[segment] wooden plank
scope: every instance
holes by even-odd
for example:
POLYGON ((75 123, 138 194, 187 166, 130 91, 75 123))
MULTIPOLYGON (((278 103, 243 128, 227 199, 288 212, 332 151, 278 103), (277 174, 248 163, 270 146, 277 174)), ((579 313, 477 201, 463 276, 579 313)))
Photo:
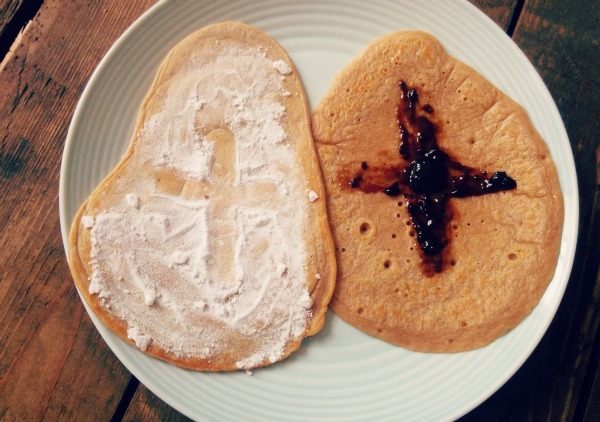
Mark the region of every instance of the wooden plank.
POLYGON ((0 62, 4 59, 5 55, 9 52, 10 47, 19 36, 22 31, 33 18, 40 8, 44 0, 29 0, 25 2, 18 0, 0 0, 0 62))
POLYGON ((132 401, 123 418, 123 422, 133 422, 137 421, 154 422, 170 421, 175 422, 187 422, 191 420, 175 410, 160 399, 144 386, 141 383, 136 391, 132 401))
POLYGON ((481 10, 506 32, 510 25, 518 2, 517 0, 469 0, 469 2, 475 5, 481 10))
POLYGON ((5 31, 6 26, 12 19, 23 2, 23 0, 0 0, 0 39, 5 31))
MULTIPOLYGON (((582 389, 580 404, 575 411, 574 420, 582 420, 585 422, 595 422, 600 420, 600 336, 596 335, 595 343, 591 353, 589 367, 582 389)), ((596 279, 596 285, 595 294, 600 288, 600 271, 596 279)), ((596 235, 596 239, 600 239, 600 224, 596 223, 596 235)), ((596 242, 597 246, 596 257, 600 256, 600 242, 596 242)), ((600 149, 599 147, 598 160, 598 168, 600 172, 600 149)), ((595 211, 600 212, 600 204, 596 204, 595 211)), ((595 295, 595 301, 599 297, 595 295)), ((598 221, 598 214, 597 214, 596 222, 598 221)), ((600 179, 597 184, 600 185, 600 179)))
POLYGON ((597 176, 600 132, 600 83, 599 76, 600 62, 598 51, 600 36, 600 4, 595 0, 572 2, 527 0, 513 38, 530 59, 546 83, 562 115, 574 152, 580 190, 580 235, 573 271, 562 303, 548 332, 531 357, 510 381, 482 407, 471 414, 468 420, 582 420, 586 415, 592 419, 600 401, 597 373, 598 358, 593 363, 596 367, 589 367, 591 353, 594 343, 598 351, 598 328, 600 321, 600 289, 598 265, 600 229, 598 220, 600 213, 600 181, 597 176), (585 376, 588 370, 591 374, 592 380, 585 376))
MULTIPOLYGON (((47 1, 0 74, 0 229, 0 333, 0 419, 19 419, 43 415, 46 419, 109 418, 116 407, 129 376, 102 342, 76 299, 62 255, 56 209, 58 166, 68 119, 92 69, 117 36, 151 1, 141 5, 110 1, 89 5, 82 1, 71 2, 47 1), (31 368, 42 368, 46 382, 37 382, 31 394, 26 388, 38 375, 31 368), (44 108, 53 110, 42 121, 36 117, 44 108), (22 398, 8 389, 14 389, 24 395, 25 403, 19 402, 22 398), (83 41, 78 45, 71 45, 74 38, 83 41), (49 336, 62 341, 50 343, 49 336)), ((565 398, 581 395, 581 367, 572 384, 579 384, 579 390, 562 391, 551 382, 558 373, 559 380, 570 379, 574 363, 587 361, 584 354, 561 348, 563 331, 566 327, 578 349, 589 352, 597 326, 597 316, 593 310, 598 298, 586 276, 597 274, 592 265, 594 255, 587 254, 578 257, 581 268, 560 311, 569 315, 572 306, 581 304, 576 297, 592 297, 577 317, 553 324, 551 331, 526 365, 505 388, 482 406, 479 420, 523 419, 529 415, 572 415, 575 407, 564 404, 565 398), (536 410, 536 405, 552 403, 552 398, 559 398, 564 409, 536 410), (545 391, 536 395, 528 391, 537 388, 545 391), (574 283, 582 284, 575 293, 572 288, 574 283), (553 390, 543 389, 546 384, 553 385, 553 390), (584 336, 580 345, 577 340, 582 332, 584 336), (559 356, 560 364, 551 360, 559 356)), ((140 385, 126 413, 128 421, 142 416, 159 420, 187 420, 140 385)), ((584 113, 565 120, 572 138, 573 127, 583 126, 576 141, 578 165, 588 159, 598 137, 597 116, 584 113)), ((579 60, 576 53, 568 56, 569 49, 582 50, 591 56, 589 44, 598 41, 597 33, 590 35, 583 47, 577 45, 580 34, 572 34, 564 49, 550 45, 543 61, 550 55, 579 60)), ((597 86, 589 75, 577 91, 581 98, 572 100, 580 113, 586 100, 593 106, 597 106, 597 86)), ((582 229, 593 229, 591 211, 596 197, 582 198, 582 229)), ((524 10, 524 17, 543 6, 531 1, 524 10)), ((502 17, 508 14, 496 8, 494 20, 502 26, 502 17)), ((516 36, 525 39, 530 36, 523 27, 517 26, 516 36)), ((569 98, 564 96, 561 112, 569 111, 569 98)), ((591 166, 584 164, 584 184, 591 166)), ((580 7, 586 13, 596 10, 589 5, 580 7)), ((548 64, 546 78, 556 74, 548 64)), ((593 184, 586 192, 595 192, 593 184)))
POLYGON ((85 313, 72 283, 64 255, 60 233, 58 209, 58 185, 61 156, 69 121, 86 82, 100 59, 123 31, 156 0, 149 0, 124 3, 118 0, 91 2, 80 0, 47 0, 0 68, 0 281, 0 419, 5 420, 109 419, 115 411, 130 376, 101 339, 85 313))

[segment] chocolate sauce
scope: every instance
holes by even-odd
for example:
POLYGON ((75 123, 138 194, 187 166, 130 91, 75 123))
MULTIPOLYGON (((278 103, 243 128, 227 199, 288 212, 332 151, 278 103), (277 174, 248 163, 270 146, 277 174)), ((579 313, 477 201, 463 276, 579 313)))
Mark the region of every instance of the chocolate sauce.
POLYGON ((396 182, 394 182, 389 186, 383 190, 384 193, 389 196, 397 196, 401 194, 402 192, 400 184, 397 180, 396 182))
MULTIPOLYGON (((444 266, 444 251, 450 240, 448 233, 448 223, 453 219, 449 199, 482 195, 516 188, 516 182, 504 172, 494 172, 490 178, 487 171, 465 166, 453 159, 438 146, 437 137, 438 127, 426 115, 420 114, 418 109, 419 95, 416 89, 408 87, 405 82, 401 81, 399 87, 401 94, 396 110, 396 115, 400 140, 399 153, 408 165, 380 167, 368 166, 366 162, 361 162, 361 170, 350 179, 349 186, 365 193, 381 192, 392 197, 404 195, 410 217, 422 255, 424 273, 430 276, 443 270, 444 266)), ((420 109, 428 115, 434 114, 434 108, 427 104, 420 109)))
POLYGON ((432 114, 434 111, 431 105, 427 104, 422 107, 422 110, 429 114, 432 114))
POLYGON ((352 188, 360 188, 360 187, 362 180, 362 176, 359 175, 355 177, 349 182, 349 186, 352 188))

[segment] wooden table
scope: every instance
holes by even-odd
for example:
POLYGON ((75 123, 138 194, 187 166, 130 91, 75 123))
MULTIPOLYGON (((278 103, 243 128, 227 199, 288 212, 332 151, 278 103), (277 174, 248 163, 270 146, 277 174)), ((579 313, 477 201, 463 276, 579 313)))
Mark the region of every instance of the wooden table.
MULTIPOLYGON (((69 123, 80 95, 94 68, 119 35, 156 0, 121 1, 117 0, 0 0, 0 105, 0 420, 110 420, 186 420, 184 416, 172 409, 131 376, 104 343, 85 312, 70 275, 61 240, 58 205, 58 187, 61 156, 69 123)), ((533 63, 551 91, 564 120, 575 156, 580 190, 580 234, 573 272, 560 308, 546 335, 522 368, 493 396, 467 416, 463 420, 600 420, 600 280, 599 272, 600 252, 600 2, 594 0, 471 0, 512 37, 533 63)))

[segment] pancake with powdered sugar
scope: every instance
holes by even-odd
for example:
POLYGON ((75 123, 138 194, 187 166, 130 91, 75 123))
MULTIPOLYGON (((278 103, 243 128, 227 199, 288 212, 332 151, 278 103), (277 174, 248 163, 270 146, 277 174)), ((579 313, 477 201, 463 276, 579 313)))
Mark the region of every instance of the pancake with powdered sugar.
POLYGON ((130 146, 121 162, 87 199, 75 218, 70 235, 70 265, 77 287, 96 315, 121 338, 148 354, 186 368, 216 371, 254 368, 277 362, 299 348, 303 338, 316 334, 322 327, 334 284, 336 267, 331 236, 327 221, 321 175, 311 135, 305 93, 296 69, 283 48, 263 32, 241 23, 222 23, 206 27, 179 42, 166 57, 141 108, 130 146))

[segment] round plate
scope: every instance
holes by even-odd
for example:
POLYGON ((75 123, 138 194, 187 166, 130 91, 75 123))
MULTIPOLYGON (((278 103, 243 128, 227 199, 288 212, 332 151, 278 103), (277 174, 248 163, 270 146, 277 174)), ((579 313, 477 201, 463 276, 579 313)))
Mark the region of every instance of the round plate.
POLYGON ((461 416, 490 396, 518 369, 541 339, 556 311, 567 283, 575 250, 578 219, 578 193, 573 158, 567 136, 556 106, 539 76, 523 54, 497 25, 466 1, 440 2, 416 2, 409 0, 366 2, 359 1, 259 2, 234 1, 222 2, 189 0, 159 2, 126 31, 105 57, 93 75, 79 103, 70 128, 63 157, 60 186, 60 218, 65 249, 71 221, 80 205, 96 186, 115 166, 128 145, 140 105, 164 56, 183 37, 207 24, 225 20, 243 21, 266 31, 284 46, 296 64, 306 87, 311 108, 318 103, 336 74, 369 43, 385 33, 407 29, 420 29, 434 34, 451 54, 469 64, 524 106, 536 127, 544 138, 556 163, 565 199, 565 220, 561 250, 555 277, 534 312, 515 329, 489 346, 475 351, 456 354, 426 354, 411 352, 363 334, 330 313, 324 331, 305 341, 301 349, 283 362, 256 371, 249 377, 245 372, 223 373, 201 373, 184 370, 149 357, 123 342, 109 331, 91 314, 97 328, 116 355, 140 381, 162 399, 181 412, 195 419, 208 420, 450 420, 461 416))

